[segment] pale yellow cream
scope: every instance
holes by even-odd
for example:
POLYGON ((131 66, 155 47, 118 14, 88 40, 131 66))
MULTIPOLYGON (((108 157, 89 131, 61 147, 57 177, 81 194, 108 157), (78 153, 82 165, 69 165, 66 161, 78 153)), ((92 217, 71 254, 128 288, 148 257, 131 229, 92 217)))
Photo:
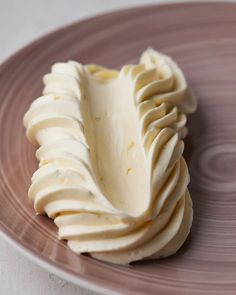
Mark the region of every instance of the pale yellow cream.
POLYGON ((189 181, 188 169, 182 156, 184 145, 182 139, 187 135, 186 114, 196 110, 196 103, 182 72, 172 59, 149 48, 142 54, 139 65, 126 65, 118 72, 95 65, 82 65, 76 62, 58 63, 53 66, 50 74, 45 75, 43 96, 34 101, 24 117, 24 124, 27 129, 27 136, 32 143, 40 146, 36 153, 39 163, 39 169, 34 173, 28 197, 33 201, 36 212, 40 214, 45 213, 54 220, 59 229, 59 238, 68 240, 69 247, 77 253, 89 253, 98 259, 120 264, 125 264, 142 259, 158 258, 168 256, 176 252, 187 238, 192 222, 192 204, 187 188, 189 181))

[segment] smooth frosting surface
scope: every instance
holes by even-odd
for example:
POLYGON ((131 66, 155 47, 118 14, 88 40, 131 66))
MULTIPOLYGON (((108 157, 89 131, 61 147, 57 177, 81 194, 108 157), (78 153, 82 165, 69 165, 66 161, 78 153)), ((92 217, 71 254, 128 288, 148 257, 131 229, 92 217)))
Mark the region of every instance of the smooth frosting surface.
POLYGON ((34 202, 35 211, 40 214, 46 213, 55 222, 59 229, 59 238, 68 240, 69 248, 78 253, 89 253, 98 259, 120 264, 124 264, 143 259, 155 259, 173 254, 180 248, 189 233, 192 221, 192 203, 187 187, 189 180, 188 170, 182 155, 184 147, 183 139, 187 134, 186 115, 196 110, 196 102, 181 70, 171 58, 152 49, 147 49, 141 56, 139 65, 124 65, 120 71, 110 70, 97 65, 83 65, 72 61, 54 64, 50 73, 44 76, 45 87, 42 96, 35 100, 24 117, 24 124, 27 129, 27 137, 35 145, 39 147, 35 155, 39 161, 39 169, 34 173, 28 197, 34 202))

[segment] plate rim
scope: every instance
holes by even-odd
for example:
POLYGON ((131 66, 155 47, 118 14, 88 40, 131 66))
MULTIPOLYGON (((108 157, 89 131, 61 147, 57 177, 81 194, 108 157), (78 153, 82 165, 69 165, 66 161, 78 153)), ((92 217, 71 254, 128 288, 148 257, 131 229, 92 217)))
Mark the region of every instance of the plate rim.
POLYGON ((9 232, 4 229, 3 230, 0 224, 0 237, 2 238, 16 250, 26 258, 34 264, 38 266, 46 271, 54 274, 64 280, 72 283, 87 290, 89 290, 99 294, 110 295, 118 295, 122 294, 118 292, 114 292, 114 290, 107 287, 102 287, 100 284, 91 282, 91 281, 74 274, 69 270, 64 270, 54 262, 46 259, 33 250, 28 248, 23 245, 12 236, 9 232))

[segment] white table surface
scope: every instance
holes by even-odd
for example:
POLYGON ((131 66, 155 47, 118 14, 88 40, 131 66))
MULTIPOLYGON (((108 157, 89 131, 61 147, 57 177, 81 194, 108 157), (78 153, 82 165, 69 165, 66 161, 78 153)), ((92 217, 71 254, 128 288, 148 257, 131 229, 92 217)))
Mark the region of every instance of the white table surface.
MULTIPOLYGON (((152 3, 168 2, 158 0, 154 1, 140 0, 0 0, 0 62, 28 43, 42 35, 59 27, 74 21, 100 13, 121 8, 152 3)), ((3 295, 81 295, 95 295, 95 293, 81 288, 63 280, 55 275, 46 271, 33 263, 16 251, 7 241, 0 239, 0 294, 3 295)))

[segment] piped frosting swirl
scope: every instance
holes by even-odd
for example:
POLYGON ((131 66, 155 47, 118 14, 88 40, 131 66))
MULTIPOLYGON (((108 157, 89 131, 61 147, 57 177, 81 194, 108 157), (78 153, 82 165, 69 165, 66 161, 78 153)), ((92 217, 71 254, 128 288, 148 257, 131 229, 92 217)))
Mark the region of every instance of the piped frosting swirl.
POLYGON ((142 259, 158 258, 171 255, 179 249, 188 235, 192 221, 192 204, 187 187, 189 182, 189 173, 182 155, 184 147, 183 139, 187 134, 186 115, 196 110, 196 102, 181 70, 172 59, 149 48, 142 54, 139 65, 126 65, 119 72, 95 65, 82 65, 76 62, 60 63, 53 65, 51 73, 44 76, 45 87, 42 96, 35 100, 24 117, 24 124, 27 129, 27 136, 33 144, 39 146, 36 156, 39 161, 39 169, 34 173, 28 197, 33 201, 36 212, 40 214, 46 213, 55 222, 59 229, 59 238, 68 240, 69 247, 77 253, 89 253, 98 259, 120 264, 125 264, 142 259))

